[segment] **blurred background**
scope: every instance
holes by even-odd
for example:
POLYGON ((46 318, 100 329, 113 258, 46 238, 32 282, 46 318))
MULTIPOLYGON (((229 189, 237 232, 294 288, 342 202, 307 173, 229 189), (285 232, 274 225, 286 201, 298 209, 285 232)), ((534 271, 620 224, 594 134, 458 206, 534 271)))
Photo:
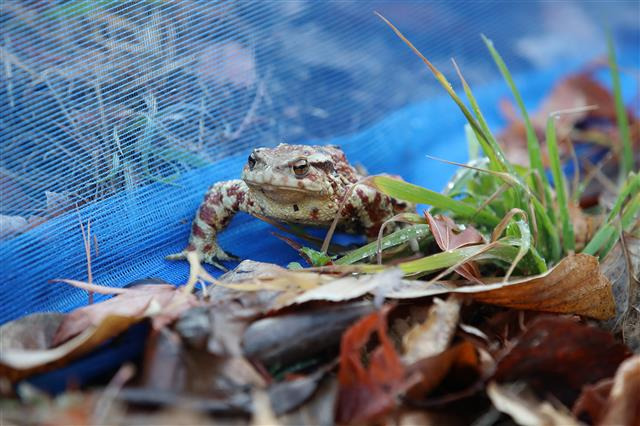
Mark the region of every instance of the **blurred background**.
MULTIPOLYGON (((492 39, 515 77, 529 107, 535 108, 557 79, 570 72, 606 64, 606 27, 610 30, 618 51, 627 104, 638 111, 637 79, 640 60, 640 3, 636 1, 443 1, 237 2, 76 0, 4 0, 0 6, 0 202, 0 251, 4 274, 1 286, 6 301, 0 309, 0 321, 40 309, 69 309, 87 300, 82 292, 47 282, 53 278, 87 279, 86 257, 80 224, 92 223, 93 279, 103 285, 121 286, 134 279, 155 276, 177 283, 186 281, 186 264, 165 262, 163 256, 181 249, 186 241, 190 222, 207 186, 219 180, 237 178, 250 148, 280 143, 338 143, 351 160, 374 172, 393 173, 434 189, 441 189, 455 169, 427 159, 427 154, 458 161, 467 160, 462 118, 421 62, 373 12, 378 11, 392 21, 452 81, 457 81, 450 59, 454 57, 477 95, 490 123, 497 129, 505 124, 497 104, 509 94, 481 39, 481 33, 492 39)), ((245 257, 285 263, 298 255, 273 237, 256 246, 255 233, 267 233, 265 223, 243 217, 220 239, 224 247, 245 257)))

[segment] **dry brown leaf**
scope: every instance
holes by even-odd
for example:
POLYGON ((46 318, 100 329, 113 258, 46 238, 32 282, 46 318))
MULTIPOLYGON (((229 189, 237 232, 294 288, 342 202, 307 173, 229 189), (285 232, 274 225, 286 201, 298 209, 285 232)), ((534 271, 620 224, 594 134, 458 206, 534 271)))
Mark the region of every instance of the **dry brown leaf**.
POLYGON ((454 295, 443 301, 435 297, 434 303, 431 307, 427 318, 425 321, 412 327, 402 338, 404 351, 403 361, 407 364, 413 363, 421 359, 436 355, 446 350, 451 342, 456 330, 459 319, 461 303, 461 299, 454 295))
POLYGON ((210 276, 202 267, 198 258, 195 258, 188 253, 191 271, 188 285, 195 285, 198 279, 233 290, 250 292, 267 290, 272 291, 280 291, 292 298, 301 292, 315 288, 325 283, 332 281, 336 277, 306 270, 302 271, 289 270, 272 264, 247 261, 242 262, 236 269, 227 273, 217 280, 210 276))
POLYGON ((400 413, 393 419, 386 423, 387 426, 414 426, 418 425, 425 426, 437 426, 438 424, 442 424, 440 418, 433 414, 422 410, 414 410, 412 411, 404 411, 400 413))
POLYGON ((259 389, 254 389, 252 393, 252 417, 249 426, 261 426, 266 425, 277 426, 281 426, 281 424, 277 419, 271 406, 271 402, 268 394, 265 390, 259 389))
POLYGON ((431 296, 447 293, 457 293, 468 294, 475 300, 479 302, 518 309, 582 315, 598 319, 608 319, 616 313, 610 281, 601 272, 597 258, 584 254, 568 255, 553 268, 544 274, 536 276, 510 280, 506 283, 500 282, 489 284, 458 287, 450 283, 434 283, 418 281, 402 281, 400 285, 386 293, 387 298, 404 299, 431 296))
POLYGON ((602 272, 611 281, 616 305, 616 318, 610 322, 604 323, 606 327, 614 332, 622 332, 624 342, 636 352, 640 351, 640 239, 625 234, 624 239, 624 247, 620 242, 614 247, 602 262, 602 272))
POLYGON ((333 349, 337 349, 343 332, 362 317, 369 314, 376 309, 375 305, 367 301, 361 301, 336 304, 328 304, 315 308, 266 317, 253 322, 246 330, 242 338, 243 354, 251 359, 258 360, 266 365, 292 365, 333 349))
POLYGON ((601 224, 605 216, 601 214, 599 215, 587 214, 577 205, 572 202, 569 205, 569 213, 575 237, 575 250, 579 253, 591 239, 601 224))
POLYGON ((326 283, 306 291, 300 294, 292 293, 285 293, 279 297, 274 307, 277 309, 287 306, 320 300, 336 302, 341 301, 351 300, 373 292, 382 287, 387 288, 392 288, 400 283, 403 273, 399 268, 388 269, 376 274, 370 274, 355 276, 350 276, 334 279, 326 283))
POLYGON ((503 288, 499 287, 482 292, 471 294, 475 301, 518 309, 582 315, 598 319, 606 319, 612 317, 615 313, 615 307, 611 285, 608 279, 602 274, 597 258, 584 254, 569 255, 546 274, 517 281, 512 286, 508 284, 503 288))
POLYGON ((284 425, 293 426, 297 426, 309 424, 326 425, 331 425, 335 424, 334 417, 338 388, 337 377, 330 375, 320 382, 319 386, 310 398, 303 404, 291 412, 278 417, 279 422, 284 425))
POLYGON ((472 226, 467 226, 461 229, 450 217, 441 215, 432 216, 429 212, 424 212, 430 228, 436 242, 442 251, 452 250, 464 246, 483 243, 485 238, 472 226))
POLYGON ((3 324, 0 329, 0 356, 7 350, 35 350, 46 349, 49 347, 55 333, 66 316, 64 313, 34 313, 3 324))
POLYGON ((492 381, 487 387, 487 394, 496 408, 512 417, 514 421, 520 425, 527 426, 537 426, 541 425, 554 426, 569 426, 573 425, 578 426, 579 422, 562 406, 554 406, 549 401, 540 402, 539 400, 520 385, 499 385, 492 381))
POLYGON ((157 310, 168 307, 170 302, 176 294, 176 287, 169 285, 144 285, 129 289, 119 289, 120 294, 108 300, 79 308, 68 314, 58 330, 52 342, 53 347, 80 333, 91 326, 98 326, 107 316, 130 317, 134 323, 142 318, 150 308, 157 310))

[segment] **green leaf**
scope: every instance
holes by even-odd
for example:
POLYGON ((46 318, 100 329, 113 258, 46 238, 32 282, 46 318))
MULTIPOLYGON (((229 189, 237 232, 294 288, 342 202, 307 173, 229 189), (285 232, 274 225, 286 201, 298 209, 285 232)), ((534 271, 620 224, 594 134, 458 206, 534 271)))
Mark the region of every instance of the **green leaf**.
POLYGON ((308 247, 302 247, 299 251, 308 259, 312 266, 323 266, 329 264, 333 261, 334 257, 332 257, 320 251, 318 251, 308 247))

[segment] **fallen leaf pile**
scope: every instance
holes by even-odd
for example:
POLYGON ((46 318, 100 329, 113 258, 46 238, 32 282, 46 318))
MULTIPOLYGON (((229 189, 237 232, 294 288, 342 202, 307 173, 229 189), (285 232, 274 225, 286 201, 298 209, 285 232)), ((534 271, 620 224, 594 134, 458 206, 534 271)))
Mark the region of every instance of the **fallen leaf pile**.
MULTIPOLYGON (((578 424, 582 422, 604 424, 609 419, 626 422, 636 416, 637 401, 628 396, 637 388, 637 357, 611 333, 590 323, 589 318, 616 318, 611 284, 594 258, 583 254, 568 257, 542 276, 481 283, 407 280, 399 269, 390 268, 376 274, 294 271, 269 264, 246 261, 195 295, 165 283, 144 283, 117 290, 66 279, 67 283, 91 292, 114 294, 113 298, 80 308, 68 314, 33 314, 2 326, 0 364, 6 396, 19 396, 30 422, 40 422, 44 413, 63 424, 75 415, 89 423, 108 417, 110 423, 128 424, 152 407, 164 414, 143 420, 149 424, 163 419, 203 423, 224 417, 238 424, 268 422, 276 424, 383 424, 402 421, 469 422, 492 415, 497 419, 510 417, 521 424, 578 424), (135 324, 148 323, 143 354, 110 372, 115 375, 105 390, 39 398, 33 403, 33 385, 42 376, 51 380, 71 380, 70 376, 56 376, 56 372, 83 362, 86 357, 105 351, 135 324), (60 399, 73 394, 77 404, 63 404, 60 399), (119 382, 123 367, 135 371, 119 382)), ((14 408, 5 410, 12 421, 24 420, 14 408)))

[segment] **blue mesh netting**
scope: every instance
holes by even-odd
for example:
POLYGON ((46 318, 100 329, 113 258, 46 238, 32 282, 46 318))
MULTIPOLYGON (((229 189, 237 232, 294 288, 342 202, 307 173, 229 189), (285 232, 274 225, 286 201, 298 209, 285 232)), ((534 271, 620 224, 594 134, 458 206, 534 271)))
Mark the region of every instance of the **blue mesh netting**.
MULTIPOLYGON (((80 224, 89 221, 100 252, 92 256, 94 282, 117 287, 136 279, 153 276, 177 283, 186 281, 188 265, 164 261, 164 255, 180 250, 186 243, 190 222, 207 186, 216 181, 237 177, 251 147, 290 143, 334 143, 342 146, 352 161, 363 164, 371 173, 388 172, 439 190, 454 168, 426 159, 425 154, 461 162, 467 157, 462 118, 428 74, 422 63, 371 13, 376 9, 389 18, 438 66, 453 76, 449 58, 454 55, 477 94, 491 125, 497 128, 503 123, 497 111, 498 100, 508 95, 479 37, 482 32, 492 38, 512 70, 529 105, 533 107, 559 77, 604 53, 605 37, 599 27, 609 22, 625 68, 639 69, 640 7, 637 2, 456 2, 227 2, 16 1, 8 0, 1 4, 0 158, 0 257, 2 264, 0 323, 34 311, 70 309, 86 302, 85 293, 48 280, 55 278, 87 279, 86 262, 80 224)), ((268 233, 270 226, 241 214, 220 237, 221 246, 243 257, 283 263, 297 259, 296 253, 268 233)), ((626 75, 624 85, 628 101, 636 99, 636 80, 626 75)))

